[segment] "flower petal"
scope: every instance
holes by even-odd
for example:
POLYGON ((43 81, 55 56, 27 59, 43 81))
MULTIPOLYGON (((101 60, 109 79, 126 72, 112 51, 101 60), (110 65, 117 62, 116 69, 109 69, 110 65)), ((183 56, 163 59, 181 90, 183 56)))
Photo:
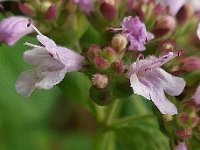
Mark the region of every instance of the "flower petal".
POLYGON ((60 62, 59 61, 52 58, 50 59, 44 59, 42 63, 38 66, 37 66, 35 70, 37 75, 38 80, 35 86, 40 89, 49 89, 53 87, 55 85, 62 81, 64 77, 66 72, 65 65, 60 62))
POLYGON ((40 64, 43 60, 48 58, 51 57, 47 51, 43 49, 38 48, 34 48, 25 52, 24 53, 24 58, 25 62, 30 63, 28 64, 36 65, 40 64))
POLYGON ((31 69, 33 70, 28 70, 24 72, 19 76, 15 85, 17 92, 24 96, 28 96, 27 97, 31 95, 31 94, 35 88, 35 84, 37 80, 37 78, 35 74, 35 70, 31 69))
POLYGON ((163 90, 162 90, 158 87, 153 87, 151 93, 151 98, 154 103, 163 115, 164 114, 169 114, 173 115, 178 113, 177 110, 176 106, 166 98, 166 97, 163 90))
POLYGON ((159 68, 155 71, 157 71, 157 77, 161 79, 163 83, 162 83, 164 87, 164 91, 168 94, 172 96, 177 96, 181 94, 186 84, 185 80, 179 77, 176 77, 168 73, 164 70, 160 68, 159 68))
POLYGON ((199 85, 193 97, 192 97, 197 104, 200 105, 200 85, 199 85))
POLYGON ((138 78, 135 73, 130 77, 131 86, 133 89, 134 93, 142 96, 150 100, 152 100, 157 107, 161 112, 163 114, 173 114, 171 115, 177 114, 177 110, 174 104, 173 104, 166 98, 163 90, 164 86, 162 81, 160 78, 156 78, 158 72, 152 71, 148 73, 148 76, 140 77, 138 78))
POLYGON ((200 41, 200 22, 197 29, 197 35, 200 41))
POLYGON ((186 146, 185 142, 179 142, 178 146, 175 147, 175 150, 187 150, 187 146, 186 146))
POLYGON ((0 42, 3 42, 9 45, 12 45, 16 43, 19 39, 28 34, 34 31, 33 30, 31 27, 27 27, 28 22, 29 24, 29 19, 25 17, 19 17, 13 16, 15 17, 9 17, 0 22, 0 42))

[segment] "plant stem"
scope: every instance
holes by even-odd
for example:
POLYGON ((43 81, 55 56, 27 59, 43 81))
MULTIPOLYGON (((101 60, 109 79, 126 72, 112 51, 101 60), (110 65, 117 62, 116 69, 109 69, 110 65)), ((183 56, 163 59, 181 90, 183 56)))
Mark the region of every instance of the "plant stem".
POLYGON ((111 106, 109 107, 110 111, 109 109, 108 114, 106 121, 105 122, 106 125, 110 125, 117 116, 118 116, 120 108, 119 105, 120 107, 120 100, 116 99, 118 100, 115 100, 111 106))
POLYGON ((152 114, 144 114, 146 115, 132 116, 123 118, 116 121, 112 123, 109 127, 111 129, 115 128, 120 127, 131 122, 140 120, 149 119, 153 119, 154 117, 154 115, 152 114))

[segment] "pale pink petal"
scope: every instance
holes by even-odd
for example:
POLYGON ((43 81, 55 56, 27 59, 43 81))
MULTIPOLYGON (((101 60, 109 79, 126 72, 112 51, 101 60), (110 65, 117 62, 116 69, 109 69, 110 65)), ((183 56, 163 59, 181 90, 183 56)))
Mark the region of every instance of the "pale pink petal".
POLYGON ((27 50, 29 51, 24 52, 24 58, 25 62, 30 63, 28 64, 36 65, 40 64, 43 60, 49 58, 50 55, 46 50, 38 48, 34 48, 31 50, 27 50))
POLYGON ((37 80, 36 73, 35 75, 35 70, 33 69, 29 70, 28 70, 22 73, 18 78, 15 85, 16 89, 18 93, 24 96, 30 96, 33 91, 35 88, 35 83, 37 80))
POLYGON ((157 58, 158 57, 150 56, 145 59, 137 61, 131 65, 130 64, 129 70, 127 74, 130 78, 130 74, 137 72, 144 73, 150 71, 159 67, 166 63, 175 57, 175 55, 171 52, 167 53, 169 54, 163 55, 161 56, 157 58))
POLYGON ((57 55, 59 56, 59 60, 64 64, 65 64, 67 69, 68 69, 68 73, 69 72, 75 71, 81 69, 85 61, 84 57, 77 53, 69 49, 64 47, 58 46, 58 48, 57 55))
POLYGON ((43 71, 44 78, 40 78, 42 79, 36 83, 35 86, 36 88, 41 89, 49 89, 56 85, 62 81, 64 79, 65 75, 66 72, 63 70, 59 71, 51 72, 46 72, 44 73, 43 71))
POLYGON ((163 115, 164 114, 169 114, 173 115, 178 113, 177 110, 176 106, 166 98, 166 97, 163 90, 162 90, 158 87, 153 87, 152 89, 151 98, 154 103, 163 115))
POLYGON ((151 91, 151 89, 143 83, 140 82, 136 74, 132 74, 132 76, 130 78, 131 87, 132 87, 134 94, 140 95, 148 99, 149 100, 151 99, 150 95, 151 91))
POLYGON ((33 30, 31 27, 27 27, 28 22, 29 24, 29 19, 25 17, 19 17, 13 16, 15 17, 9 17, 5 19, 0 22, 0 42, 3 42, 9 45, 12 45, 16 43, 19 39, 28 34, 34 31, 33 30))
POLYGON ((153 102, 161 112, 163 114, 170 114, 172 115, 177 114, 177 110, 174 104, 171 103, 166 97, 164 93, 163 88, 162 81, 158 78, 156 78, 154 77, 156 73, 155 72, 151 72, 148 76, 138 78, 136 75, 137 74, 133 74, 130 79, 131 85, 135 94, 140 95, 148 99, 153 101, 153 102))
POLYGON ((200 22, 197 29, 197 35, 200 41, 200 22))
POLYGON ((178 144, 179 145, 175 147, 175 150, 187 150, 187 146, 186 146, 185 142, 181 142, 178 144))
POLYGON ((200 85, 199 85, 193 97, 192 97, 197 104, 200 105, 200 85))
POLYGON ((180 95, 183 91, 184 88, 186 84, 185 80, 179 77, 176 77, 168 73, 164 70, 160 68, 159 68, 155 71, 157 71, 157 75, 156 77, 161 79, 162 80, 163 88, 164 86, 164 91, 168 94, 172 96, 176 96, 180 95))

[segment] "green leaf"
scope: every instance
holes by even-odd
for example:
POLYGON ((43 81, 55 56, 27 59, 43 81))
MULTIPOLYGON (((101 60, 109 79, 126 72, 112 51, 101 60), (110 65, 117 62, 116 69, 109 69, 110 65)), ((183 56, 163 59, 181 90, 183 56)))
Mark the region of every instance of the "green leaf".
POLYGON ((87 76, 86 77, 83 73, 77 72, 71 72, 73 73, 68 73, 63 81, 60 86, 61 86, 63 92, 65 96, 71 100, 79 103, 88 108, 90 107, 88 106, 92 104, 91 103, 89 92, 90 86, 91 86, 90 81, 87 76))
POLYGON ((170 150, 169 145, 168 139, 156 128, 146 123, 139 123, 135 124, 131 124, 133 125, 127 127, 121 128, 115 130, 116 136, 121 144, 125 146, 127 148, 131 150, 170 150))

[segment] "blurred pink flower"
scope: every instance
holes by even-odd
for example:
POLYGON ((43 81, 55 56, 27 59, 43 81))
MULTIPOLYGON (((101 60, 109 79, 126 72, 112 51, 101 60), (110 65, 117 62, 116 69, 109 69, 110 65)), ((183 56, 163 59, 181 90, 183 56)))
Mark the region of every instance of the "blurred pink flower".
POLYGON ((89 14, 93 11, 94 7, 93 9, 93 4, 92 0, 71 0, 78 5, 82 11, 84 11, 88 14, 89 14))
POLYGON ((198 105, 200 105, 200 85, 199 85, 195 93, 192 98, 196 103, 198 105))
POLYGON ((197 31, 197 35, 200 41, 200 22, 198 25, 197 31))
POLYGON ((135 94, 140 95, 148 99, 148 100, 152 100, 153 102, 161 112, 163 114, 170 114, 172 115, 177 114, 177 109, 174 104, 169 101, 166 97, 164 92, 165 92, 170 95, 175 96, 180 95, 185 87, 185 83, 184 79, 177 77, 174 76, 168 73, 160 67, 172 59, 177 56, 177 55, 171 52, 168 53, 168 54, 161 56, 157 58, 153 56, 151 56, 145 59, 141 60, 137 60, 136 62, 129 66, 127 74, 127 77, 130 78, 131 87, 132 87, 135 94))
POLYGON ((144 51, 146 49, 144 45, 148 42, 154 38, 154 35, 146 30, 146 27, 144 23, 140 21, 141 20, 137 17, 136 17, 128 16, 130 17, 125 17, 122 22, 121 25, 124 31, 124 34, 127 39, 130 43, 130 46, 128 48, 129 50, 144 51))
POLYGON ((33 28, 29 27, 27 27, 28 22, 29 24, 29 19, 25 17, 24 17, 12 16, 14 17, 9 17, 5 19, 0 22, 0 42, 5 43, 9 45, 12 45, 16 43, 19 39, 28 34, 34 31, 33 28))
POLYGON ((174 16, 175 15, 176 15, 179 10, 187 1, 188 0, 157 0, 158 2, 165 6, 168 6, 169 8, 169 13, 174 16))
POLYGON ((34 68, 26 71, 21 74, 18 79, 16 83, 16 86, 17 92, 25 96, 30 96, 33 91, 35 88, 40 89, 49 89, 63 80, 66 73, 76 71, 80 69, 84 62, 84 58, 82 56, 75 52, 67 48, 61 47, 62 46, 57 46, 55 42, 47 37, 43 35, 32 25, 33 28, 38 32, 37 39, 43 46, 35 45, 29 43, 25 43, 25 44, 34 48, 25 52, 24 55, 24 60, 28 63, 35 66, 34 68))
POLYGON ((187 148, 185 142, 179 142, 178 146, 175 147, 175 150, 187 150, 187 148))

